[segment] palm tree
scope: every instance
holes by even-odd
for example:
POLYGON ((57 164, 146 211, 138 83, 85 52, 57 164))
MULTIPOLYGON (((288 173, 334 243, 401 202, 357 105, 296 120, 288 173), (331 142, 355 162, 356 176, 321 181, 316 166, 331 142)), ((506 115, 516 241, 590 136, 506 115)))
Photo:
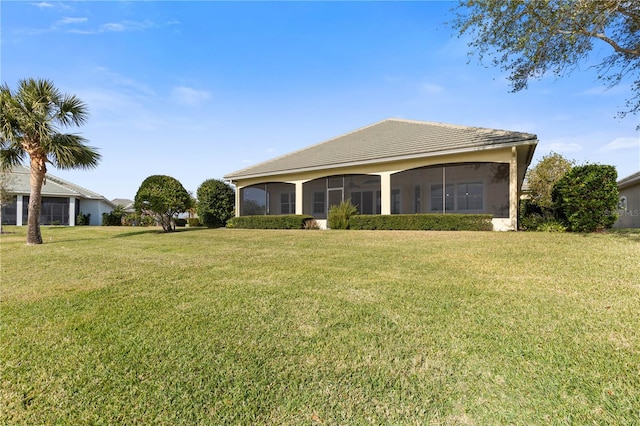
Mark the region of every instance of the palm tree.
POLYGON ((47 170, 47 162, 60 169, 83 168, 87 169, 97 166, 101 156, 96 149, 85 144, 86 139, 76 134, 61 133, 60 129, 83 124, 88 118, 87 106, 74 95, 62 94, 50 81, 41 79, 27 79, 18 81, 18 89, 13 94, 6 83, 0 87, 0 166, 4 171, 26 162, 27 157, 30 165, 30 192, 28 212, 28 221, 27 244, 42 244, 40 228, 41 192, 47 170))

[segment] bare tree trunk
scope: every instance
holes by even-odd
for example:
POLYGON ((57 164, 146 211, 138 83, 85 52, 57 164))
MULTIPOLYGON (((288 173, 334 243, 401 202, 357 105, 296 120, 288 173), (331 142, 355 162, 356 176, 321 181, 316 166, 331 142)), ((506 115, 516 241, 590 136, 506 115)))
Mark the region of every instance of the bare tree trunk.
POLYGON ((44 160, 32 157, 30 165, 30 193, 28 209, 28 219, 27 242, 28 245, 42 244, 43 240, 42 239, 40 227, 41 201, 41 192, 46 172, 46 166, 44 160))

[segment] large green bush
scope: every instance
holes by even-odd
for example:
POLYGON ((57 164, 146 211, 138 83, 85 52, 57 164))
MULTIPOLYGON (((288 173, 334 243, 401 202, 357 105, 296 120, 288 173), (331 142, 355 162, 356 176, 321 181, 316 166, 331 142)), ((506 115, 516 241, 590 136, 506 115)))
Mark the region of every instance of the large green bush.
POLYGON ((395 214, 393 215, 357 215, 350 218, 349 223, 350 229, 359 230, 456 230, 489 231, 493 230, 493 226, 491 220, 493 215, 484 214, 395 214))
POLYGON ((230 218, 233 217, 233 213, 235 202, 235 192, 233 188, 224 181, 215 179, 210 179, 203 182, 197 189, 197 212, 201 223, 208 227, 223 227, 230 218))
POLYGON ((178 180, 170 176, 160 175, 153 175, 145 179, 142 183, 135 196, 134 205, 137 212, 152 217, 160 224, 165 232, 169 232, 174 230, 174 218, 180 213, 187 211, 192 205, 192 199, 190 195, 178 180))
POLYGON ((617 219, 617 208, 619 195, 616 181, 617 173, 614 166, 589 164, 572 168, 565 176, 556 183, 553 192, 553 199, 558 217, 572 232, 592 232, 610 228, 617 219))
POLYGON ((327 224, 330 229, 349 229, 349 221, 351 217, 358 214, 357 207, 352 204, 350 200, 346 200, 337 205, 333 205, 329 210, 328 215, 328 219, 327 224))
POLYGON ((307 221, 313 220, 313 217, 308 215, 257 215, 253 216, 243 216, 231 218, 227 223, 227 227, 232 228, 259 229, 304 229, 307 221))

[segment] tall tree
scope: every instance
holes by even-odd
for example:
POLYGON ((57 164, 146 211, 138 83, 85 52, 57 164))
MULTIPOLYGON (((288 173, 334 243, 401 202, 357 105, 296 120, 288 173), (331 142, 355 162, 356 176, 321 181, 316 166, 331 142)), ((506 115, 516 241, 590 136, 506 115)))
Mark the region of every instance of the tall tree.
POLYGON ((40 228, 41 198, 42 186, 45 180, 48 163, 59 169, 90 168, 96 167, 101 157, 96 148, 86 145, 87 140, 78 134, 62 133, 61 129, 84 124, 88 117, 88 110, 86 105, 74 95, 62 94, 50 81, 41 79, 27 79, 19 81, 17 90, 13 93, 5 82, 0 88, 0 166, 4 171, 28 161, 30 168, 30 193, 28 211, 28 221, 27 244, 42 244, 40 228))
POLYGON ((622 116, 640 111, 640 2, 636 0, 542 0, 538 1, 520 0, 460 0, 453 26, 461 35, 467 33, 472 37, 469 47, 478 54, 481 62, 485 56, 493 57, 492 64, 509 73, 513 91, 519 91, 527 88, 529 79, 541 77, 550 72, 560 77, 570 73, 576 69, 579 63, 587 58, 595 47, 608 46, 610 54, 597 65, 598 78, 610 87, 618 84, 628 76, 632 81, 632 90, 626 101, 626 108, 618 114, 622 116))

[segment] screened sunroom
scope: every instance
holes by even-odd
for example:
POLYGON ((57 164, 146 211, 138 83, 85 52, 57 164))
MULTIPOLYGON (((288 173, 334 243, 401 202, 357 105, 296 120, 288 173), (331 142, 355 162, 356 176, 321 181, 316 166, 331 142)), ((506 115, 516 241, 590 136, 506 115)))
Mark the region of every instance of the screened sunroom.
POLYGON ((361 214, 426 214, 430 213, 489 214, 493 216, 494 229, 517 229, 517 212, 520 189, 537 143, 537 136, 525 133, 424 122, 389 119, 325 142, 224 176, 236 186, 236 215, 267 215, 300 214, 311 215, 322 223, 327 217, 329 208, 349 199, 361 214))

